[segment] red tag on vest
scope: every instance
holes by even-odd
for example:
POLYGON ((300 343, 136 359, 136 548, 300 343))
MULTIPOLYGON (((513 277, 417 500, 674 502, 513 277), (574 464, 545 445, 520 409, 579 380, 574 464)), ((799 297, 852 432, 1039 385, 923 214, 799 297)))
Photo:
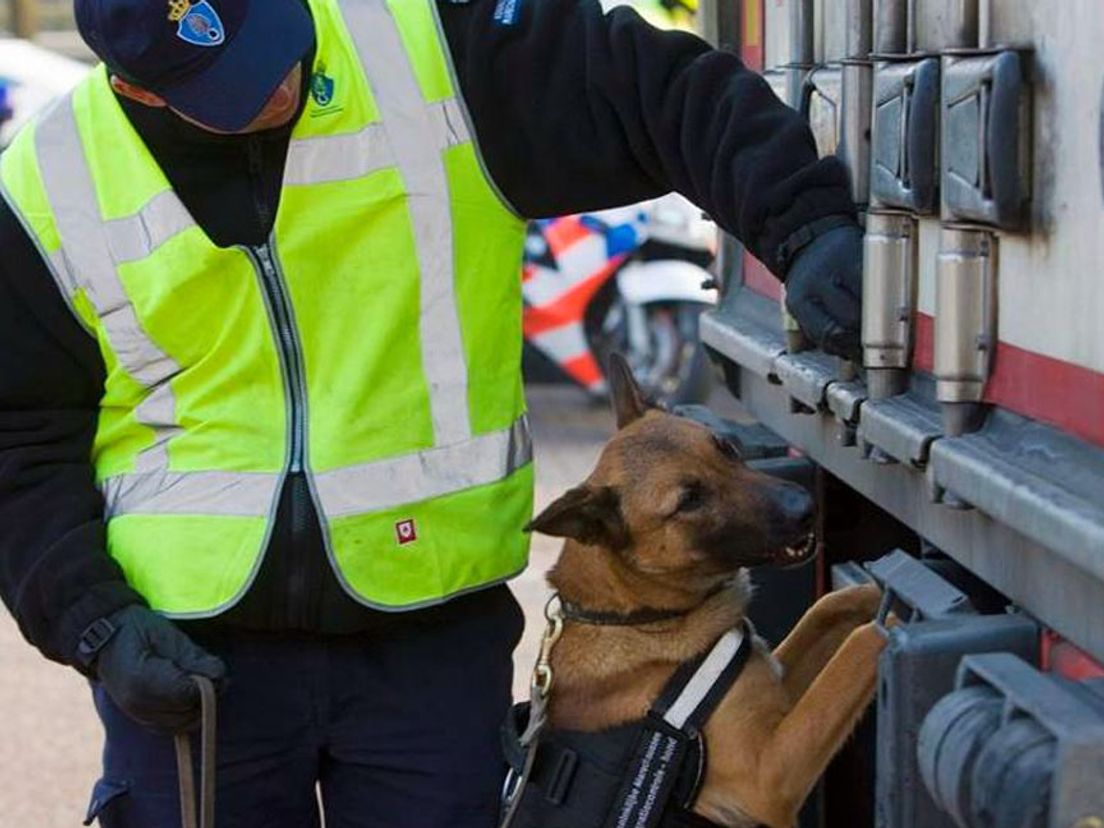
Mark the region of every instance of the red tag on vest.
POLYGON ((405 545, 413 542, 417 540, 417 536, 415 522, 413 519, 407 519, 396 522, 395 528, 398 545, 405 545))

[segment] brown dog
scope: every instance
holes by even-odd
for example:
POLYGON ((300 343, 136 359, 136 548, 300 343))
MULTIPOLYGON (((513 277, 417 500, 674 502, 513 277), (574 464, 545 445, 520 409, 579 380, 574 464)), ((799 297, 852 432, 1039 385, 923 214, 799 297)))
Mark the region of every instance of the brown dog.
MULTIPOLYGON (((610 374, 618 429, 588 480, 549 506, 531 525, 532 530, 568 539, 548 579, 564 601, 588 611, 626 616, 647 609, 682 610, 681 616, 629 626, 595 625, 568 621, 551 657, 556 684, 551 695, 550 722, 554 727, 591 732, 641 718, 680 664, 708 650, 721 634, 741 623, 750 597, 746 566, 775 562, 792 563, 812 555, 813 501, 804 489, 747 468, 731 446, 697 423, 647 408, 625 362, 615 358, 610 374)), ((773 653, 757 638, 743 671, 706 724, 704 736, 710 761, 694 811, 723 826, 793 826, 802 803, 871 700, 875 689, 877 657, 885 641, 871 622, 880 602, 880 589, 871 585, 839 590, 819 600, 773 653)))

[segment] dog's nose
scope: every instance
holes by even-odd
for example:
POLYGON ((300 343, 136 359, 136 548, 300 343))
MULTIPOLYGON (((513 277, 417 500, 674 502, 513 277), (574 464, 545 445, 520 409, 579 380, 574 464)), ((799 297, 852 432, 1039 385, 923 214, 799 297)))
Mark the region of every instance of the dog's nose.
POLYGON ((805 488, 794 484, 782 484, 776 492, 776 503, 785 522, 801 531, 812 531, 815 513, 815 503, 813 498, 805 488))

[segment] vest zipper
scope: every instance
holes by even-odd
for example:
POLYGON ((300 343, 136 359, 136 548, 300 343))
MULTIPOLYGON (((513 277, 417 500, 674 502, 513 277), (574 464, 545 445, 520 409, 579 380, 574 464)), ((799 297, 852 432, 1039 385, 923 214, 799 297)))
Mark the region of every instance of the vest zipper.
POLYGON ((287 393, 290 443, 288 451, 287 472, 282 485, 289 486, 290 553, 292 560, 288 561, 287 601, 284 622, 293 628, 310 629, 316 611, 317 589, 309 553, 311 546, 307 541, 308 510, 312 509, 306 475, 306 390, 301 346, 294 323, 288 291, 270 238, 265 244, 246 248, 260 276, 264 295, 274 324, 280 359, 283 367, 287 393))
POLYGON ((260 275, 265 297, 275 325, 281 360, 284 366, 287 389, 290 441, 288 468, 289 473, 302 473, 305 469, 306 394, 301 350, 291 314, 291 308, 286 288, 271 246, 270 242, 248 249, 260 275))

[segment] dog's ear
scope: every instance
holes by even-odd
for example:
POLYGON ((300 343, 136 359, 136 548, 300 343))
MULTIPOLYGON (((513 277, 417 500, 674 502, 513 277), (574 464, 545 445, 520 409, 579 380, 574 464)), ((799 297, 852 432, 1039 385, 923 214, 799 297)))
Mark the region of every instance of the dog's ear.
POLYGON ((630 366, 622 355, 616 352, 610 355, 607 373, 612 403, 618 430, 642 416, 648 408, 646 400, 632 373, 630 366))
POLYGON ((625 548, 629 540, 628 530, 622 517, 618 496, 613 488, 605 486, 589 486, 584 484, 568 491, 529 523, 525 529, 552 536, 571 538, 586 544, 601 545, 614 550, 625 548))

